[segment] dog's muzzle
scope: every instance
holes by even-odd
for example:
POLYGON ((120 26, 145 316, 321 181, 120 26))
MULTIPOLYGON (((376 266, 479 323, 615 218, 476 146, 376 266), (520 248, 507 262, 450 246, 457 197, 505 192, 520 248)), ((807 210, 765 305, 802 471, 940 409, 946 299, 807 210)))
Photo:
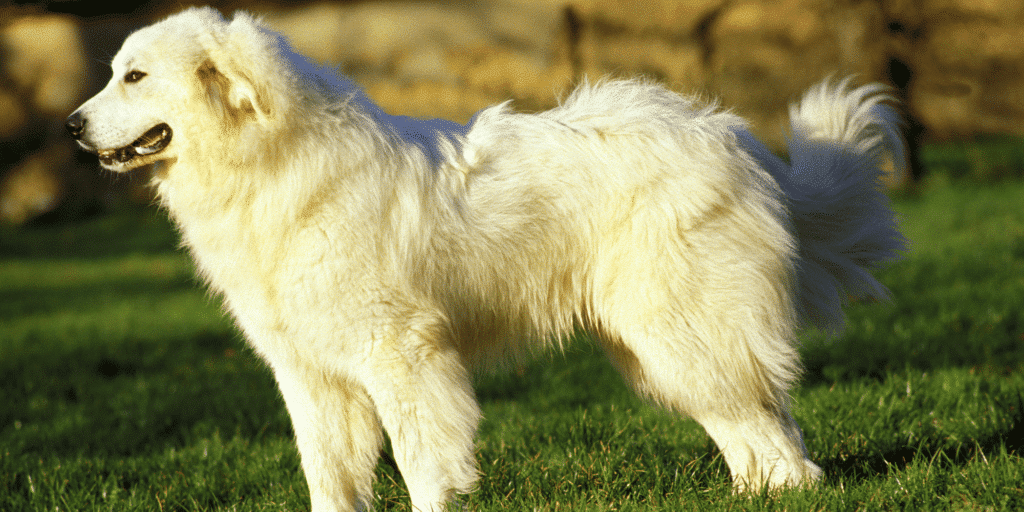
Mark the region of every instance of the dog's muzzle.
POLYGON ((102 164, 109 165, 116 163, 125 164, 138 157, 156 154, 166 148, 171 141, 172 133, 170 126, 165 123, 158 124, 144 133, 128 146, 114 149, 101 150, 82 140, 87 124, 86 118, 79 112, 75 112, 66 120, 65 127, 68 132, 78 143, 81 148, 89 152, 97 154, 102 164))

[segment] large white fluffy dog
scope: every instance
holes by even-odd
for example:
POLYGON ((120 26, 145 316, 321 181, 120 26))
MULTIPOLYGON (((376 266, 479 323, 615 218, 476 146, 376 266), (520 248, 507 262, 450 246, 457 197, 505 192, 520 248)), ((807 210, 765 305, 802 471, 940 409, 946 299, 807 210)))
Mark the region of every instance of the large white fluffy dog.
POLYGON ((359 509, 372 501, 371 479, 386 429, 416 510, 438 510, 477 480, 473 438, 480 415, 468 370, 529 353, 532 346, 558 344, 578 327, 592 332, 627 382, 639 392, 698 421, 719 445, 737 486, 792 486, 818 478, 821 470, 807 459, 800 429, 790 417, 787 390, 799 372, 794 333, 803 321, 831 330, 842 326, 841 301, 849 295, 885 295, 886 291, 867 270, 896 255, 903 243, 886 198, 878 189, 879 163, 887 153, 903 161, 895 117, 877 84, 849 90, 846 83, 818 85, 791 109, 790 163, 785 163, 750 135, 741 118, 643 81, 610 81, 580 87, 553 111, 522 115, 503 105, 483 110, 469 125, 387 116, 349 82, 295 54, 283 39, 245 13, 228 22, 212 9, 190 9, 131 35, 113 61, 112 81, 68 119, 68 131, 109 170, 120 171, 154 163, 154 185, 204 276, 274 373, 291 415, 315 511, 359 509))

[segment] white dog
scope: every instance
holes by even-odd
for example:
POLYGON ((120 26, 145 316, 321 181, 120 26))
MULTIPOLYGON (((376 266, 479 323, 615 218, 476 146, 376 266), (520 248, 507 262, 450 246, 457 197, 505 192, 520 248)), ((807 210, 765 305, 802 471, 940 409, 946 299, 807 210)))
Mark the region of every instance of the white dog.
POLYGON ((416 510, 438 510, 477 480, 473 438, 480 417, 468 370, 531 353, 530 346, 558 344, 579 327, 593 333, 628 383, 637 391, 700 422, 721 449, 737 487, 792 486, 816 479, 821 471, 807 457, 800 430, 790 417, 787 391, 799 371, 795 333, 802 321, 833 330, 842 326, 841 302, 848 294, 881 296, 887 292, 866 270, 896 255, 904 243, 877 180, 886 154, 903 161, 896 116, 877 84, 849 90, 845 83, 819 85, 791 109, 790 164, 778 158, 751 136, 740 118, 642 81, 610 81, 580 87, 559 107, 540 114, 516 114, 506 104, 482 110, 469 125, 387 116, 351 83, 295 54, 283 39, 245 13, 228 22, 212 9, 190 9, 131 35, 114 59, 111 83, 68 118, 68 131, 109 170, 122 171, 153 163, 155 188, 204 276, 274 373, 291 415, 315 511, 360 509, 372 501, 371 480, 386 429, 416 510))

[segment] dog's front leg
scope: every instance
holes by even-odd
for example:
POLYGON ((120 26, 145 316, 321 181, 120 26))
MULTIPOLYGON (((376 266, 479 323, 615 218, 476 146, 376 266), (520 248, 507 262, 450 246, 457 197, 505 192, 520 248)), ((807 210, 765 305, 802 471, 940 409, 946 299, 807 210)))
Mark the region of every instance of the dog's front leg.
POLYGON ((390 437, 396 460, 409 491, 413 510, 420 512, 441 512, 456 493, 469 492, 478 477, 473 441, 480 415, 467 371, 458 352, 451 345, 443 321, 417 314, 403 329, 394 331, 393 336, 377 344, 369 363, 360 377, 370 394, 383 424, 390 437))
POLYGON ((381 428, 369 396, 364 388, 339 376, 326 373, 323 368, 299 362, 287 364, 271 361, 281 391, 292 420, 303 468, 308 484, 314 512, 354 511, 369 508, 372 497, 372 480, 382 441, 381 428))

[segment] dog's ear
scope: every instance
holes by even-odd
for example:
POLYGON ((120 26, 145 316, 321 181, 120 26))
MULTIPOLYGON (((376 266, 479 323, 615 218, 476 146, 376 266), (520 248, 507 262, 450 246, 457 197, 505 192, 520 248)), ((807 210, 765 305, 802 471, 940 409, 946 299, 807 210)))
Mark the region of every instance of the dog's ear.
POLYGON ((260 23, 247 14, 239 12, 233 21, 217 30, 202 35, 200 43, 205 54, 196 71, 197 77, 205 89, 211 105, 221 110, 226 118, 236 122, 255 121, 265 125, 270 124, 282 114, 281 110, 286 104, 282 99, 288 80, 280 63, 280 37, 263 28, 260 23))

